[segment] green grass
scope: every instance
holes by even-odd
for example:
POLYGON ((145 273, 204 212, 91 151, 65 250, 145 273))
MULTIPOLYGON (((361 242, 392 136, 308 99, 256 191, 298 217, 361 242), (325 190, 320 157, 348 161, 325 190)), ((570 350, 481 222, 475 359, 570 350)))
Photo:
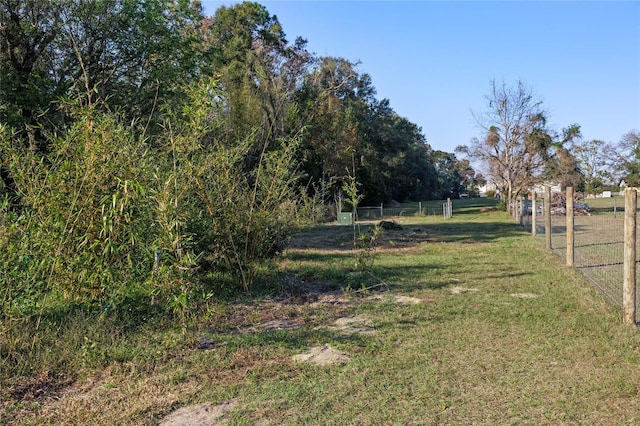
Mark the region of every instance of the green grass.
POLYGON ((617 209, 617 212, 624 212, 625 202, 625 197, 617 195, 612 197, 604 198, 591 198, 583 200, 589 205, 590 211, 593 214, 613 214, 617 209))
MULTIPOLYGON (((355 261, 362 252, 351 248, 353 227, 326 225, 302 231, 271 272, 280 281, 233 300, 210 299, 198 303, 184 322, 149 315, 153 321, 126 328, 121 321, 99 321, 85 313, 70 314, 65 326, 46 328, 57 335, 47 340, 48 349, 36 342, 32 356, 42 358, 50 365, 28 376, 2 377, 0 424, 154 424, 177 407, 204 402, 219 403, 237 398, 238 404, 227 416, 227 424, 347 424, 377 425, 382 424, 637 424, 640 420, 640 336, 635 328, 622 325, 621 314, 574 271, 503 213, 492 211, 485 201, 463 200, 450 221, 434 216, 411 216, 394 218, 404 229, 383 232, 364 269, 356 267, 355 261), (351 357, 345 365, 317 366, 295 362, 290 358, 312 346, 328 344, 351 357), (365 316, 377 333, 346 335, 328 328, 338 317, 365 316), (258 326, 275 319, 293 321, 299 329, 262 331, 258 326), (399 295, 421 299, 419 304, 397 303, 393 297, 399 295)), ((370 225, 361 224, 356 228, 365 233, 370 225)))

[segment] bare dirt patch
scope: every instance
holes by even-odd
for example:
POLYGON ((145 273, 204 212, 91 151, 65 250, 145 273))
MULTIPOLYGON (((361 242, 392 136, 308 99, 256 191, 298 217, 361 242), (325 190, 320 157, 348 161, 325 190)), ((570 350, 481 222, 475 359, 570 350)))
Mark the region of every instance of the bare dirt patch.
POLYGON ((398 295, 397 295, 393 297, 393 299, 396 303, 407 304, 418 304, 423 303, 423 300, 418 298, 406 296, 398 295))
POLYGON ((317 297, 316 301, 310 304, 312 307, 324 305, 337 306, 351 306, 360 303, 360 299, 355 298, 347 296, 342 292, 339 292, 322 294, 317 297))
POLYGON ((328 344, 324 344, 326 345, 310 348, 307 352, 293 356, 293 360, 295 361, 312 363, 318 365, 329 365, 349 362, 350 358, 342 352, 333 348, 328 344))
POLYGON ((512 296, 510 297, 529 299, 534 299, 538 297, 538 295, 537 294, 529 293, 514 293, 509 295, 512 296))
POLYGON ((479 291, 479 289, 475 288, 467 288, 459 286, 454 286, 456 287, 451 288, 451 293, 454 294, 470 293, 474 293, 479 291))
POLYGON ((404 304, 419 304, 427 302, 433 302, 432 298, 427 299, 423 299, 414 297, 399 295, 386 296, 380 295, 375 295, 368 298, 368 299, 373 300, 383 300, 385 299, 395 303, 404 304))
POLYGON ((323 327, 332 331, 336 331, 343 335, 364 334, 375 334, 376 330, 370 326, 370 321, 367 317, 357 316, 355 317, 346 317, 340 318, 335 321, 333 326, 323 327))
POLYGON ((244 332, 266 332, 280 330, 294 330, 301 327, 304 323, 300 320, 288 319, 275 319, 273 320, 267 321, 254 326, 248 327, 241 330, 244 332))
POLYGON ((205 425, 209 425, 213 426, 222 425, 226 419, 227 415, 237 406, 238 400, 234 399, 215 405, 207 403, 196 405, 183 407, 177 410, 165 417, 159 422, 159 426, 182 426, 205 425))

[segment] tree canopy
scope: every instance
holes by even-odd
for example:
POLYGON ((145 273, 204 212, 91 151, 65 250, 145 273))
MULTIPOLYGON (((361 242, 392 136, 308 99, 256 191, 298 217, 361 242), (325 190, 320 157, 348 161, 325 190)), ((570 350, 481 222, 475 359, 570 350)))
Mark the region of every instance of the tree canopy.
POLYGON ((310 54, 302 37, 290 41, 278 19, 259 3, 245 2, 218 8, 213 16, 206 16, 199 1, 175 0, 61 0, 53 2, 30 0, 0 0, 0 228, 3 269, 11 272, 1 279, 17 295, 52 290, 71 298, 87 298, 109 307, 138 292, 178 303, 191 290, 195 277, 216 273, 231 277, 236 284, 248 289, 261 265, 282 250, 295 227, 330 209, 346 187, 358 193, 348 195, 365 203, 419 200, 457 195, 458 179, 469 185, 474 174, 469 165, 450 154, 433 151, 418 126, 395 112, 388 99, 377 99, 372 78, 350 59, 310 54))
POLYGON ((0 121, 24 135, 23 140, 45 153, 52 134, 62 131, 74 121, 59 106, 63 98, 81 98, 85 104, 99 103, 104 108, 124 114, 128 120, 142 122, 141 130, 150 138, 162 130, 162 110, 179 110, 186 100, 185 89, 210 76, 219 76, 220 100, 226 107, 219 110, 217 136, 232 139, 252 138, 253 142, 249 157, 257 159, 262 151, 274 148, 277 138, 301 133, 304 141, 301 167, 307 177, 306 188, 322 187, 329 189, 327 201, 338 191, 349 166, 355 165, 366 203, 432 198, 440 195, 432 151, 419 127, 394 112, 388 99, 376 100, 376 90, 369 75, 358 70, 359 65, 343 58, 317 57, 306 50, 306 40, 299 38, 290 42, 277 18, 262 5, 251 2, 219 7, 213 16, 205 16, 200 3, 180 0, 124 0, 43 2, 31 0, 1 0, 0 5, 0 72, 0 121))
POLYGON ((622 136, 620 140, 614 144, 608 144, 605 148, 606 163, 608 167, 608 175, 611 184, 617 185, 623 182, 627 185, 636 187, 640 186, 640 131, 636 130, 631 130, 622 136))

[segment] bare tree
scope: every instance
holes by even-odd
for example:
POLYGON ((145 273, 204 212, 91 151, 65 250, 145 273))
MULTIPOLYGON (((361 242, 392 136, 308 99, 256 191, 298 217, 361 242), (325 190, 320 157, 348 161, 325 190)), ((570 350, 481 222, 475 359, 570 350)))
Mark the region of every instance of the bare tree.
POLYGON ((459 151, 465 153, 484 164, 486 173, 493 181, 509 206, 522 193, 528 190, 531 185, 541 180, 543 170, 549 159, 549 151, 553 144, 553 138, 547 127, 545 113, 541 107, 542 103, 524 83, 519 81, 515 87, 510 87, 503 82, 498 84, 494 79, 491 83, 491 92, 486 98, 488 105, 487 110, 480 114, 473 113, 474 118, 484 134, 482 139, 474 138, 469 146, 459 147, 459 151))

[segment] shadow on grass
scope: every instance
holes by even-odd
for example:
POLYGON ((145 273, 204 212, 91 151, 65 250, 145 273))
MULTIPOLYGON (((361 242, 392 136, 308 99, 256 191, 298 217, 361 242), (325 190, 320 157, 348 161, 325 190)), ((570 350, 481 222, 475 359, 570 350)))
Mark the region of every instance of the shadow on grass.
MULTIPOLYGON (((412 256, 420 256, 421 251, 411 251, 425 245, 454 243, 463 244, 480 244, 489 243, 497 239, 522 236, 527 234, 525 230, 504 213, 495 211, 481 212, 482 202, 474 204, 466 200, 457 200, 467 202, 469 215, 445 221, 441 220, 434 222, 433 218, 414 219, 415 223, 404 224, 398 229, 383 230, 372 247, 371 256, 385 255, 412 256)), ((354 280, 354 267, 360 255, 367 255, 367 248, 354 248, 354 228, 357 235, 368 235, 376 223, 367 223, 354 226, 318 226, 305 229, 293 237, 290 245, 284 255, 284 260, 292 262, 287 264, 287 271, 305 281, 310 288, 314 282, 323 283, 330 282, 339 288, 354 288, 367 287, 369 283, 354 280)), ((450 267, 437 260, 431 261, 425 255, 415 262, 402 262, 393 266, 382 266, 376 262, 370 273, 384 283, 395 282, 405 290, 439 289, 455 285, 453 281, 441 278, 443 272, 450 267)), ((496 275, 493 279, 505 277, 496 275)))
POLYGON ((396 289, 404 291, 421 290, 434 290, 448 287, 456 283, 452 280, 440 278, 441 272, 445 267, 433 264, 420 264, 422 265, 402 266, 392 266, 394 267, 383 266, 375 267, 373 273, 383 281, 388 283, 388 288, 392 290, 396 289))
POLYGON ((259 331, 243 334, 234 334, 211 336, 226 342, 228 350, 236 350, 242 348, 250 348, 264 346, 282 346, 289 349, 298 350, 303 350, 309 347, 320 344, 333 343, 349 344, 357 346, 366 346, 370 338, 366 335, 355 333, 343 333, 322 327, 314 328, 303 326, 295 330, 271 330, 259 331))
POLYGON ((520 272, 518 273, 505 273, 501 274, 483 275, 474 279, 478 280, 501 280, 507 278, 513 278, 533 275, 533 273, 529 272, 520 272))
MULTIPOLYGON (((489 242, 495 239, 500 238, 523 235, 524 229, 516 223, 501 221, 484 221, 480 222, 472 221, 453 220, 446 222, 404 225, 401 229, 383 231, 379 239, 378 245, 386 248, 415 246, 423 243, 458 242, 478 243, 489 242)), ((323 260, 339 259, 342 252, 354 251, 354 232, 351 226, 316 226, 301 231, 293 237, 288 248, 287 257, 299 260, 320 260, 322 256, 328 256, 323 260)), ((357 241, 359 235, 370 233, 375 224, 363 224, 358 226, 355 239, 357 241)))

